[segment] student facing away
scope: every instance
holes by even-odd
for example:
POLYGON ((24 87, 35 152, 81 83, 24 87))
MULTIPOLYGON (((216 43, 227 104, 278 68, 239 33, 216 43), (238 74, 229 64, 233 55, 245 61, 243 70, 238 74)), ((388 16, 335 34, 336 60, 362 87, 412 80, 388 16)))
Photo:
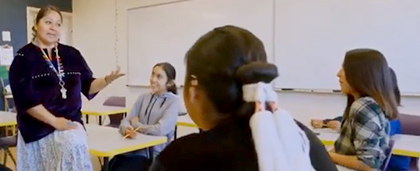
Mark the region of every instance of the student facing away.
POLYGON ((199 38, 186 54, 186 72, 184 92, 184 100, 189 116, 204 132, 197 134, 192 134, 176 139, 156 157, 149 171, 271 171, 276 170, 312 171, 317 163, 319 171, 333 171, 337 170, 323 146, 311 131, 304 132, 287 112, 278 108, 276 103, 277 95, 269 83, 278 76, 276 65, 267 63, 267 59, 263 44, 255 35, 244 29, 233 26, 224 26, 216 28, 199 38), (318 149, 319 155, 313 158, 309 153, 308 145, 312 148, 318 149))
MULTIPOLYGON (((164 62, 166 63, 159 63, 154 66, 150 78, 150 84, 152 93, 143 94, 139 96, 127 117, 122 120, 119 129, 120 133, 129 137, 127 138, 135 138, 136 134, 135 130, 139 128, 137 132, 149 135, 166 136, 169 141, 165 144, 154 146, 152 156, 156 157, 171 141, 170 141, 174 136, 175 127, 179 111, 180 111, 180 100, 177 95, 177 88, 174 81, 176 76, 175 68, 171 64, 164 62), (130 121, 137 116, 138 121, 130 121)), ((150 157, 150 150, 146 149, 123 154, 126 157, 133 156, 150 157)), ((123 165, 125 161, 121 161, 123 165)), ((131 164, 126 163, 127 166, 131 164)), ((126 168, 121 170, 127 170, 126 168)))
POLYGON ((346 53, 342 68, 337 74, 342 92, 350 97, 345 110, 339 137, 334 144, 334 149, 329 153, 334 162, 347 168, 364 171, 379 170, 382 166, 386 158, 385 151, 389 149, 390 133, 390 124, 389 120, 395 119, 398 113, 398 104, 393 91, 393 85, 389 68, 386 59, 379 51, 371 49, 355 49, 346 53))

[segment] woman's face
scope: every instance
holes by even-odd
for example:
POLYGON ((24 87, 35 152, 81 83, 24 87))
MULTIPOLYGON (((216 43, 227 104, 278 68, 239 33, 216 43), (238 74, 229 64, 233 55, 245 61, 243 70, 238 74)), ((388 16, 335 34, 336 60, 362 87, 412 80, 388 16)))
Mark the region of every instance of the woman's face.
POLYGON ((152 73, 150 77, 150 84, 152 92, 158 94, 163 93, 167 91, 168 78, 166 73, 161 66, 155 66, 152 71, 152 73))
POLYGON ((38 21, 35 26, 36 31, 36 35, 39 41, 46 45, 49 45, 57 43, 60 37, 61 26, 62 22, 61 20, 61 16, 58 12, 54 11, 48 11, 45 16, 38 21))
POLYGON ((341 92, 344 94, 351 94, 352 90, 351 86, 348 84, 345 73, 344 69, 343 68, 338 71, 337 75, 339 79, 340 89, 341 87, 341 92))

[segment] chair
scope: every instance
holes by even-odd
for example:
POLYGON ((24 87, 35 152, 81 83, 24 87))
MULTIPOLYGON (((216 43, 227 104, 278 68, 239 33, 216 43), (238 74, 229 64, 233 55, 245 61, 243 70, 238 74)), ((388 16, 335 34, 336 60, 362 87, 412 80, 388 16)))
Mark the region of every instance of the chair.
MULTIPOLYGON (((102 104, 105 106, 123 107, 126 107, 126 98, 121 96, 112 96, 105 100, 106 101, 102 104)), ((110 115, 109 114, 110 122, 107 126, 111 127, 118 128, 121 122, 121 121, 126 113, 122 113, 118 114, 110 115)), ((102 163, 100 157, 98 157, 100 163, 102 163)), ((88 116, 85 117, 88 118, 88 116)))
MULTIPOLYGON (((420 116, 411 115, 407 114, 399 114, 398 117, 399 121, 400 119, 401 127, 401 134, 405 134, 410 135, 420 136, 420 128, 418 125, 419 122, 420 124, 420 116)), ((418 158, 411 158, 410 166, 409 171, 419 171, 418 166, 417 168, 418 158)))
POLYGON ((3 150, 4 150, 4 154, 3 165, 6 165, 7 159, 7 155, 9 155, 16 167, 16 161, 9 149, 9 148, 16 147, 17 145, 17 136, 6 136, 8 137, 4 137, 0 138, 0 149, 3 150))
POLYGON ((403 134, 420 136, 420 128, 418 125, 420 122, 420 116, 405 114, 399 114, 398 117, 399 121, 400 119, 401 127, 401 133, 403 134))
POLYGON ((174 136, 173 140, 177 139, 177 125, 175 125, 174 134, 174 136))
POLYGON ((394 146, 394 143, 395 141, 391 139, 389 143, 389 147, 385 152, 386 158, 382 166, 381 167, 381 171, 387 171, 387 169, 390 159, 392 155, 392 151, 394 146))
MULTIPOLYGON (((10 86, 7 76, 6 77, 2 76, 1 75, 3 75, 3 73, 0 75, 0 84, 1 86, 4 105, 4 111, 11 111, 14 106, 13 97, 10 86)), ((12 132, 14 134, 16 131, 15 126, 7 126, 5 127, 1 127, 0 129, 5 129, 5 135, 6 135, 10 132, 12 132)), ((0 71, 0 73, 3 72, 4 72, 5 71, 0 71)), ((2 70, 1 68, 0 70, 2 70)))
POLYGON ((13 107, 9 102, 10 100, 13 104, 13 96, 11 90, 10 84, 8 83, 8 79, 6 78, 0 78, 0 83, 2 88, 2 92, 4 104, 3 103, 5 112, 6 111, 11 111, 9 110, 13 107))
MULTIPOLYGON (((125 97, 117 96, 111 96, 102 104, 105 106, 109 106, 122 107, 126 107, 126 99, 125 97)), ((118 128, 122 119, 124 118, 125 113, 121 113, 119 114, 109 115, 110 120, 110 124, 109 124, 106 126, 118 128)))

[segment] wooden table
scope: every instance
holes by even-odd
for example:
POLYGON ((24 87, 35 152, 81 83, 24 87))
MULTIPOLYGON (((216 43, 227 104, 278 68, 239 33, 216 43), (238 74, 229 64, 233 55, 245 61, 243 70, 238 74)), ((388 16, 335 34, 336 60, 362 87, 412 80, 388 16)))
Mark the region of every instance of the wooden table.
POLYGON ((86 124, 85 126, 87 130, 88 138, 88 142, 89 150, 91 154, 99 157, 104 157, 104 162, 103 167, 104 171, 109 171, 109 157, 129 152, 147 148, 162 144, 167 142, 167 136, 154 136, 146 135, 138 133, 135 139, 123 139, 123 136, 119 133, 117 128, 102 126, 94 124, 86 124))
POLYGON ((106 106, 102 105, 90 104, 83 104, 82 109, 82 114, 85 114, 86 116, 86 120, 87 124, 89 121, 88 117, 89 115, 94 116, 99 116, 99 124, 102 125, 102 117, 105 116, 111 115, 124 113, 128 113, 130 110, 130 109, 123 107, 106 106))

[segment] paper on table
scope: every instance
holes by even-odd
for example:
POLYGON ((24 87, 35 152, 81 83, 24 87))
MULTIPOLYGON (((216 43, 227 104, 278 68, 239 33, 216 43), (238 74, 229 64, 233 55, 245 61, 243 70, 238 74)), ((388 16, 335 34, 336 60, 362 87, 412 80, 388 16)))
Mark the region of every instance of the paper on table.
POLYGON ((13 52, 13 47, 11 46, 1 46, 0 49, 0 65, 5 66, 11 65, 12 62, 14 57, 13 52))

